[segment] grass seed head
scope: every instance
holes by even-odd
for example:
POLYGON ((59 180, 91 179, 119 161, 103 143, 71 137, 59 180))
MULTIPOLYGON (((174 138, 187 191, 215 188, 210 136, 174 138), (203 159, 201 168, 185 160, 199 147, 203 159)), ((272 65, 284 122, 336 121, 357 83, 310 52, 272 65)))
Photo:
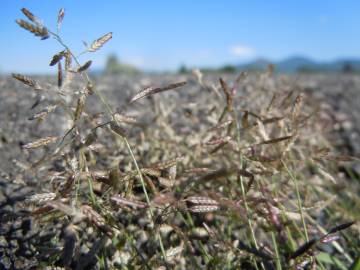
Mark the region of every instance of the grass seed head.
POLYGON ((58 140, 58 137, 52 136, 48 136, 50 137, 45 137, 30 143, 24 145, 23 148, 28 149, 32 149, 48 145, 58 140))
POLYGON ((88 50, 90 52, 94 52, 98 50, 107 42, 112 38, 112 32, 110 32, 106 34, 93 42, 88 50))

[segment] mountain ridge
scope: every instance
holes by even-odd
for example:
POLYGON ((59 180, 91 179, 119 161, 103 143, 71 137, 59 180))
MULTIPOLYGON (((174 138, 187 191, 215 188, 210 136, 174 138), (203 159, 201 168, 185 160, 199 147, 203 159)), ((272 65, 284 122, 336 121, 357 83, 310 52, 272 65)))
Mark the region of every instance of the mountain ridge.
POLYGON ((272 61, 266 58, 259 58, 249 62, 242 64, 235 65, 236 68, 240 70, 265 70, 269 64, 274 64, 277 71, 280 72, 285 72, 292 73, 302 71, 306 72, 319 71, 335 72, 348 71, 360 71, 360 58, 340 58, 335 60, 329 61, 317 61, 312 59, 308 57, 300 56, 291 56, 279 61, 272 61))

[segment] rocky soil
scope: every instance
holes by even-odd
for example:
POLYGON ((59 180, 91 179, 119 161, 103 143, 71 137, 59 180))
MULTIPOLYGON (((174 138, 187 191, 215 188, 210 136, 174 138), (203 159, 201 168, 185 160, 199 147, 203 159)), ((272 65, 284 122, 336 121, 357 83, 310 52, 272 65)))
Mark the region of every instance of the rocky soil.
MULTIPOLYGON (((42 239, 50 239, 51 232, 39 232, 33 227, 30 219, 25 218, 26 212, 18 207, 18 203, 24 200, 26 195, 40 189, 41 183, 34 182, 30 174, 26 173, 27 168, 34 157, 22 150, 22 145, 37 138, 50 135, 61 135, 66 128, 68 123, 64 120, 62 112, 58 111, 46 120, 46 125, 40 123, 35 124, 27 119, 39 110, 40 106, 32 109, 33 104, 39 101, 43 105, 50 103, 52 98, 46 94, 34 92, 20 83, 9 77, 0 77, 0 225, 0 257, 8 250, 12 248, 18 250, 16 256, 22 256, 28 258, 29 268, 33 262, 32 246, 42 239), (25 173, 25 177, 18 178, 17 175, 25 173), (23 187, 23 181, 27 182, 27 187, 23 187)), ((312 97, 312 102, 319 104, 320 113, 325 114, 332 119, 333 125, 328 128, 328 136, 340 152, 360 157, 360 146, 359 142, 360 134, 360 75, 341 74, 319 75, 311 75, 275 76, 274 81, 286 80, 290 82, 296 91, 304 91, 312 97)), ((192 76, 178 75, 136 75, 130 76, 97 77, 95 81, 98 89, 104 93, 114 108, 124 109, 131 95, 146 85, 159 85, 186 79, 189 83, 186 90, 175 95, 167 94, 162 96, 169 104, 181 106, 192 102, 193 91, 196 91, 196 81, 192 76)), ((102 107, 95 97, 91 97, 88 106, 93 112, 102 112, 102 107)), ((146 114, 146 109, 142 108, 142 119, 146 125, 152 122, 151 114, 146 114)), ((217 84, 218 76, 210 75, 203 79, 210 85, 217 84)), ((10 267, 11 260, 0 263, 0 269, 10 267)), ((41 82, 54 82, 55 78, 41 78, 41 82)), ((360 170, 354 164, 354 172, 360 174, 360 170)), ((250 77, 249 80, 256 80, 260 77, 250 77)), ((224 77, 233 77, 229 75, 224 77)))

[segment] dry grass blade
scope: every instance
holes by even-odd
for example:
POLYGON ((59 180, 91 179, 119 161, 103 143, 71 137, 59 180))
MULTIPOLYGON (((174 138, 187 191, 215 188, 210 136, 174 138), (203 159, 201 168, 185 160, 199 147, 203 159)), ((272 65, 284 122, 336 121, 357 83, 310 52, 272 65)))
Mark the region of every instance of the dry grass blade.
POLYGON ((112 32, 110 32, 106 34, 93 42, 88 50, 90 52, 94 52, 98 50, 108 41, 112 38, 112 32))
POLYGON ((42 90, 42 89, 37 82, 29 77, 25 76, 20 74, 12 73, 12 77, 16 79, 26 85, 35 89, 36 90, 42 90))
POLYGON ((49 38, 49 34, 47 29, 44 27, 40 27, 27 22, 21 19, 19 19, 15 21, 19 26, 28 31, 32 33, 36 36, 42 37, 40 38, 43 40, 49 38))
POLYGON ((164 87, 156 87, 158 88, 152 87, 148 87, 144 89, 135 95, 130 101, 130 103, 132 103, 138 100, 147 96, 155 94, 161 92, 174 89, 180 87, 184 86, 186 83, 186 81, 181 81, 183 82, 174 83, 164 87))
POLYGON ((50 136, 49 137, 45 137, 30 143, 24 145, 23 148, 28 149, 32 149, 48 145, 54 142, 58 139, 58 137, 50 136))
POLYGON ((92 62, 90 59, 89 61, 87 61, 84 65, 80 66, 77 70, 77 72, 82 72, 86 70, 91 66, 92 62))

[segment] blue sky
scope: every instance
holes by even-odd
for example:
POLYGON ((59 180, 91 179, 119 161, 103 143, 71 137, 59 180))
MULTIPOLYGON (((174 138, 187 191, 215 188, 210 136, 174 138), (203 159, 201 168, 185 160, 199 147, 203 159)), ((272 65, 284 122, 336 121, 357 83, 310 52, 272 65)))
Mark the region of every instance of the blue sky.
POLYGON ((82 61, 93 59, 93 67, 100 68, 104 65, 106 56, 111 53, 116 53, 121 60, 148 70, 176 70, 181 63, 191 67, 218 66, 225 64, 242 63, 260 57, 264 57, 277 60, 296 55, 301 55, 324 61, 345 57, 360 57, 360 1, 332 0, 245 1, 175 0, 132 1, 128 0, 114 1, 69 0, 65 1, 17 0, 2 0, 0 8, 0 72, 20 72, 29 73, 52 72, 48 64, 53 54, 62 48, 53 40, 42 41, 15 25, 15 19, 24 17, 19 9, 26 7, 37 16, 51 29, 56 29, 57 12, 62 7, 66 8, 62 31, 62 35, 67 44, 77 52, 84 50, 83 40, 89 43, 109 31, 113 31, 113 39, 98 52, 83 56, 82 61))

